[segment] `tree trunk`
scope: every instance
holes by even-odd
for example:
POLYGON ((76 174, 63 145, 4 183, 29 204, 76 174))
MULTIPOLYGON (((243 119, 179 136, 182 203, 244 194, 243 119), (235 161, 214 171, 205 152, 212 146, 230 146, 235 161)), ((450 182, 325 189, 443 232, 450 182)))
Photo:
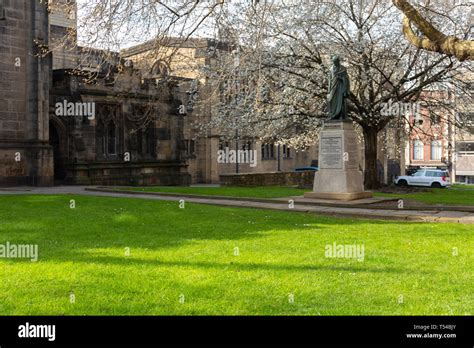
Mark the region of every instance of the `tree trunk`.
POLYGON ((364 181, 365 189, 370 190, 377 189, 379 186, 377 171, 377 139, 378 131, 374 128, 363 128, 364 138, 364 142, 365 146, 364 150, 365 156, 365 174, 364 181))

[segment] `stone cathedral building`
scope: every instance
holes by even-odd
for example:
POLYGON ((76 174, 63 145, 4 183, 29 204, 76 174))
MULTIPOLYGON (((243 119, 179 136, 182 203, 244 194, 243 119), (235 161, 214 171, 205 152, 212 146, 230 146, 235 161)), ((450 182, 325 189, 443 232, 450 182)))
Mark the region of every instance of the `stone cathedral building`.
MULTIPOLYGON (((48 51, 48 46, 70 29, 75 27, 75 12, 65 13, 60 8, 47 10, 46 4, 30 0, 0 0, 0 185, 52 185, 56 182, 75 184, 141 184, 182 185, 191 182, 186 163, 180 156, 179 146, 182 141, 183 119, 175 110, 175 105, 180 102, 174 99, 179 93, 171 83, 158 86, 141 77, 140 73, 117 56, 108 56, 107 61, 97 52, 74 46, 54 51, 53 55, 43 53, 48 51), (57 104, 71 107, 74 113, 58 112, 57 104), (80 113, 88 107, 94 111, 93 115, 80 113), (89 64, 96 58, 99 64, 89 64), (93 74, 94 84, 89 81, 93 74)), ((60 6, 63 0, 56 0, 60 6)))

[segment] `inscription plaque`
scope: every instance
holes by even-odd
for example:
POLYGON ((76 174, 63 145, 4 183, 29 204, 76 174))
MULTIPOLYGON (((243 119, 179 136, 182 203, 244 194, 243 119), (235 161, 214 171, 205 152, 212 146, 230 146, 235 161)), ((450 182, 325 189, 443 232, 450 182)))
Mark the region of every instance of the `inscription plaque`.
POLYGON ((323 136, 321 139, 320 155, 321 159, 320 168, 323 169, 343 169, 343 162, 342 139, 342 135, 338 136, 330 135, 332 136, 323 136))

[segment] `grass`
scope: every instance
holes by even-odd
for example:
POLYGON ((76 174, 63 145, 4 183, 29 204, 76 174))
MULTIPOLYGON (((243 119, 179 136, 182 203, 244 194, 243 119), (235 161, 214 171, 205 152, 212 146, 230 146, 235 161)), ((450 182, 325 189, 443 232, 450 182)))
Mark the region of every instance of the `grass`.
POLYGON ((474 205, 474 191, 470 189, 446 188, 437 189, 435 188, 430 188, 428 192, 406 193, 374 193, 374 196, 379 197, 397 197, 409 199, 429 204, 453 205, 457 205, 461 206, 466 205, 474 205))
POLYGON ((230 186, 216 187, 182 187, 176 186, 172 187, 168 186, 157 186, 153 187, 139 187, 119 188, 122 189, 143 192, 163 192, 168 193, 191 194, 199 195, 220 196, 236 197, 259 198, 276 198, 302 195, 311 189, 302 189, 294 187, 267 186, 263 187, 234 187, 230 186))
POLYGON ((310 214, 189 204, 179 210, 177 202, 83 196, 4 196, 0 197, 0 243, 39 244, 39 261, 0 258, 0 315, 452 315, 471 315, 474 304, 472 285, 474 281, 474 237, 471 225, 381 222, 325 217, 310 214), (338 244, 359 244, 365 247, 365 259, 325 258, 325 245, 338 244), (76 209, 70 209, 70 199, 76 199, 76 209), (70 302, 70 293, 75 294, 75 303, 70 302), (290 293, 294 295, 294 304, 289 301, 290 293), (184 294, 184 304, 178 300, 184 294))
POLYGON ((455 184, 450 187, 457 189, 470 190, 474 190, 474 185, 472 184, 468 185, 464 184, 455 184))

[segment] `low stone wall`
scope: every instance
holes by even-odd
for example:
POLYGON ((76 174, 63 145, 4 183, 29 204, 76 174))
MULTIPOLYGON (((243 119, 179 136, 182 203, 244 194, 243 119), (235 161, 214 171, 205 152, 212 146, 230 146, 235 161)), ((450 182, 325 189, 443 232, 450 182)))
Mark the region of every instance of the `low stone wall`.
POLYGON ((280 172, 258 173, 228 174, 224 174, 220 175, 220 183, 224 186, 295 186, 307 188, 311 188, 313 186, 315 171, 303 171, 301 172, 280 172))
POLYGON ((177 161, 142 161, 140 162, 96 162, 89 164, 72 164, 67 167, 67 176, 65 182, 66 184, 81 185, 106 185, 156 186, 186 186, 190 184, 191 178, 186 169, 186 165, 177 161))

